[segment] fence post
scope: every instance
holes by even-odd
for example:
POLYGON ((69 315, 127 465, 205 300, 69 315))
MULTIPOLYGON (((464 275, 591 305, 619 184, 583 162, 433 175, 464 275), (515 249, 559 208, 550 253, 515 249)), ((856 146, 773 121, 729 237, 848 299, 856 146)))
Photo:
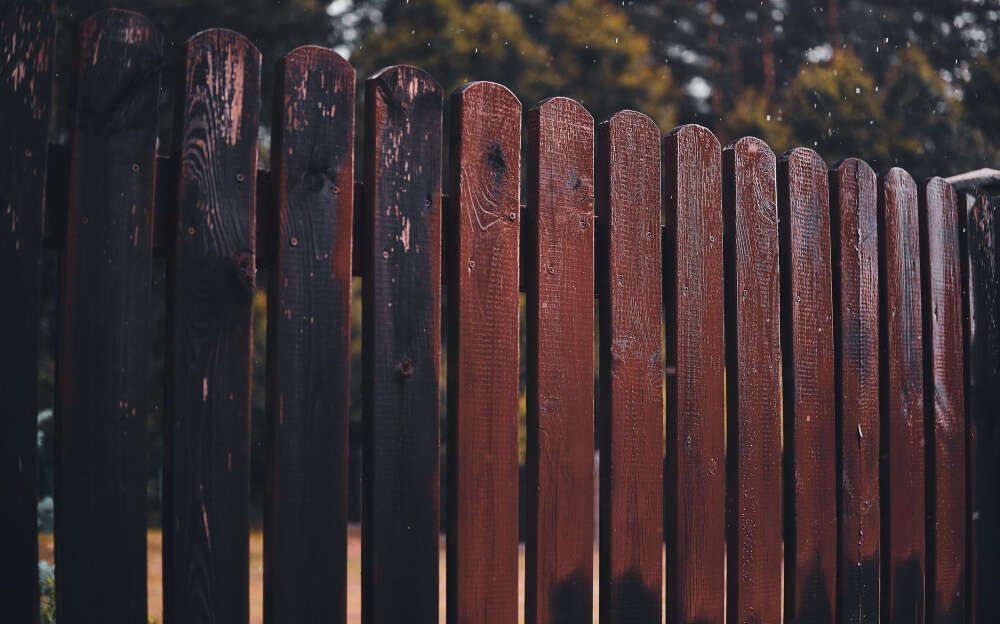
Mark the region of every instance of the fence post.
POLYGON ((727 578, 729 586, 728 621, 778 622, 781 618, 782 535, 781 526, 782 493, 778 234, 774 153, 762 140, 746 136, 723 149, 723 211, 725 223, 727 395, 729 553, 727 578))
POLYGON ((882 617, 888 621, 923 622, 925 605, 925 515, 924 425, 920 258, 916 184, 906 171, 894 167, 882 175, 879 182, 879 224, 882 369, 881 376, 882 406, 882 449, 883 465, 881 470, 883 566, 882 617))
POLYGON ((598 215, 603 225, 598 240, 601 360, 600 399, 600 615, 603 623, 659 622, 661 618, 663 523, 663 360, 661 326, 661 155, 659 130, 653 121, 637 111, 620 111, 598 126, 596 190, 598 215))
POLYGON ((78 90, 72 146, 61 305, 57 402, 56 525, 57 599, 60 622, 134 622, 146 619, 146 425, 149 390, 149 360, 152 346, 151 279, 152 212, 155 193, 156 146, 162 43, 151 22, 137 13, 109 9, 88 19, 82 25, 78 64, 78 90), (102 574, 94 574, 94 561, 104 563, 102 574))
POLYGON ((721 147, 716 137, 703 126, 685 125, 674 129, 663 141, 665 228, 663 239, 663 289, 666 342, 667 459, 666 478, 666 602, 668 622, 702 622, 706 624, 723 624, 725 615, 725 393, 723 226, 721 199, 721 147))
POLYGON ((274 221, 263 228, 274 259, 268 295, 268 407, 269 435, 264 552, 264 612, 266 622, 299 622, 322 621, 342 624, 346 621, 347 561, 347 479, 350 370, 351 243, 353 214, 355 70, 334 51, 314 45, 295 48, 278 63, 274 112, 272 162, 274 221))
POLYGON ((876 206, 876 175, 864 161, 850 157, 836 165, 830 173, 835 344, 838 469, 838 535, 839 561, 837 611, 845 624, 873 624, 878 622, 880 598, 880 523, 879 466, 880 426, 879 361, 879 287, 876 206))
POLYGON ((366 624, 385 624, 403 621, 429 623, 438 621, 440 507, 439 388, 441 321, 441 228, 442 88, 429 74, 412 66, 392 66, 366 80, 366 130, 364 264, 364 403, 365 419, 362 618, 366 624))
POLYGON ((0 613, 17 622, 38 622, 38 588, 36 498, 36 417, 38 409, 38 320, 40 313, 40 278, 50 97, 52 82, 53 41, 55 25, 50 3, 38 0, 6 1, 0 11, 0 115, 3 119, 3 138, 0 142, 0 217, 5 225, 0 228, 0 288, 5 300, 0 309, 0 376, 4 406, 0 422, 0 496, 5 510, 0 516, 0 552, 4 553, 0 571, 0 613))
POLYGON ((966 372, 965 396, 966 400, 969 510, 967 546, 970 559, 970 573, 967 585, 970 598, 970 621, 979 624, 996 621, 1000 618, 1000 593, 995 590, 992 582, 1000 572, 1000 442, 1000 233, 997 216, 1000 205, 1000 173, 987 171, 981 176, 968 175, 950 179, 958 188, 962 274, 964 294, 963 301, 966 372))
POLYGON ((177 236, 170 270, 169 375, 164 493, 164 616, 167 623, 210 621, 244 623, 249 619, 249 441, 252 339, 252 301, 255 284, 255 217, 260 65, 260 54, 246 38, 232 31, 214 28, 195 35, 185 43, 183 106, 180 122, 177 236))
POLYGON ((473 82, 452 95, 452 212, 449 216, 448 377, 449 397, 448 477, 447 616, 450 624, 470 622, 506 624, 516 622, 518 610, 518 304, 520 204, 520 102, 505 86, 488 82, 473 82))
POLYGON ((594 461, 594 338, 594 187, 593 118, 581 104, 566 98, 550 98, 528 111, 526 139, 527 203, 524 244, 527 340, 527 447, 526 603, 525 620, 530 624, 592 621, 594 536, 593 517, 594 461))
POLYGON ((966 609, 966 438, 964 394, 964 353, 963 349, 958 217, 956 195, 953 188, 941 178, 932 178, 921 187, 919 196, 922 267, 924 361, 927 450, 927 616, 936 624, 964 624, 966 609))

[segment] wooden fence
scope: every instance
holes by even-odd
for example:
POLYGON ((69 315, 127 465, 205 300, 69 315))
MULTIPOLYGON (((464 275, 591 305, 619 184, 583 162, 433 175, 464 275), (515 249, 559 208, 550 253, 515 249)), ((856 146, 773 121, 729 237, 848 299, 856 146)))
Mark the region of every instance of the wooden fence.
POLYGON ((5 1, 0 36, 0 380, 0 613, 6 622, 34 622, 38 616, 35 460, 40 258, 46 241, 62 250, 57 371, 56 576, 59 622, 141 622, 146 616, 145 420, 150 394, 152 255, 162 251, 169 260, 163 580, 167 623, 248 621, 249 442, 252 338, 251 305, 257 266, 270 267, 267 349, 268 479, 265 498, 264 609, 267 622, 344 622, 351 274, 363 277, 364 463, 362 605, 365 623, 437 622, 439 574, 447 574, 447 619, 453 623, 515 623, 523 590, 528 623, 591 621, 594 541, 598 537, 601 622, 816 622, 992 622, 1000 613, 994 582, 1000 566, 1000 291, 996 213, 1000 186, 954 188, 939 177, 919 185, 898 167, 878 176, 862 160, 848 159, 831 168, 811 149, 795 149, 777 158, 763 141, 745 137, 723 148, 706 128, 685 124, 665 134, 640 112, 624 111, 597 125, 579 102, 553 97, 527 110, 522 146, 522 103, 502 85, 475 81, 450 96, 450 158, 443 160, 443 91, 430 75, 412 66, 391 66, 365 80, 363 184, 354 183, 355 72, 330 49, 296 48, 278 63, 270 175, 258 174, 261 57, 250 41, 230 30, 206 30, 185 43, 176 146, 168 159, 156 151, 163 40, 144 16, 113 9, 82 24, 69 162, 47 155, 54 23, 46 2, 5 1), (527 468, 525 585, 518 583, 519 289, 527 294, 527 468), (439 567, 440 460, 439 431, 442 307, 447 308, 447 562, 439 567), (601 453, 599 493, 593 483, 595 364, 600 376, 596 435, 601 453))

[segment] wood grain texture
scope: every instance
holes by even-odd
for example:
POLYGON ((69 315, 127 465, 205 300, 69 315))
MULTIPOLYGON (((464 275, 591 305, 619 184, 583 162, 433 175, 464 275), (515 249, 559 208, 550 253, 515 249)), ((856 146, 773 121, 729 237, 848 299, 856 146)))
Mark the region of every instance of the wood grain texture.
POLYGON ((48 132, 55 22, 49 2, 34 0, 6 1, 0 9, 0 115, 4 119, 0 147, 0 263, 0 288, 5 300, 0 307, 0 383, 4 406, 0 412, 0 496, 5 510, 0 516, 0 553, 4 553, 0 573, 0 612, 15 622, 38 622, 38 591, 36 503, 36 417, 38 409, 38 369, 40 297, 40 281, 48 132))
POLYGON ((725 228, 727 389, 728 582, 727 621, 733 623, 778 622, 781 618, 782 548, 781 507, 781 428, 778 229, 775 178, 775 155, 762 140, 746 136, 723 149, 723 211, 725 228))
POLYGON ((663 287, 666 334, 667 476, 666 490, 667 622, 723 624, 725 615, 725 442, 723 225, 721 203, 721 147, 715 136, 703 126, 685 125, 675 129, 663 139, 665 232, 663 240, 663 287))
POLYGON ((505 86, 488 82, 473 82, 452 95, 452 142, 451 157, 453 211, 449 220, 449 290, 448 371, 449 381, 447 609, 449 624, 515 623, 518 616, 518 309, 520 190, 520 102, 505 86))
POLYGON ((265 580, 264 609, 266 622, 345 622, 347 606, 347 480, 350 356, 351 245, 353 212, 355 70, 331 49, 306 45, 293 50, 278 63, 275 99, 272 186, 276 220, 269 241, 275 259, 268 300, 268 398, 269 444, 265 509, 264 574, 265 580))
POLYGON ((879 176, 880 312, 882 360, 881 365, 882 418, 881 455, 883 573, 882 618, 897 622, 923 622, 925 605, 925 501, 922 327, 917 187, 910 175, 902 169, 894 168, 879 176))
POLYGON ((550 98, 528 111, 526 156, 527 186, 525 273, 527 308, 527 509, 525 577, 526 606, 525 621, 534 624, 592 620, 593 581, 594 415, 594 151, 594 119, 581 104, 566 98, 550 98))
POLYGON ((921 276, 923 299, 924 375, 927 434, 927 614, 935 624, 965 623, 966 619, 966 438, 964 392, 964 349, 962 333, 961 287, 957 198, 954 189, 942 178, 932 178, 920 187, 921 276))
POLYGON ((162 40, 150 21, 136 13, 108 9, 82 22, 78 57, 76 112, 73 130, 68 213, 63 271, 57 401, 56 525, 57 593, 60 622, 133 622, 146 620, 146 431, 152 339, 151 280, 151 247, 162 40), (102 574, 94 574, 94 561, 102 561, 102 574))
POLYGON ((183 106, 180 119, 177 235, 171 267, 168 329, 169 377, 164 478, 164 622, 244 622, 248 621, 249 543, 249 436, 252 335, 252 300, 255 283, 255 215, 260 65, 260 54, 245 37, 229 30, 211 29, 195 35, 185 43, 183 106))
POLYGON ((781 255, 782 359, 783 420, 785 455, 785 620, 805 624, 834 624, 837 552, 836 503, 836 438, 829 182, 826 162, 813 150, 796 148, 780 156, 777 171, 781 255))
POLYGON ((967 380, 965 390, 968 433, 969 506, 968 543, 970 558, 969 593, 970 599, 969 621, 980 624, 996 621, 1000 616, 1000 593, 992 588, 1000 563, 1000 506, 1000 356, 1000 233, 997 212, 1000 207, 1000 188, 994 185, 961 194, 959 212, 962 237, 962 272, 965 291, 963 299, 967 380))
POLYGON ((597 135, 596 195, 598 215, 605 227, 599 232, 600 368, 600 619, 603 624, 659 622, 661 618, 663 519, 663 362, 661 324, 661 157, 659 129, 651 119, 635 111, 621 111, 599 125, 597 135))
POLYGON ((366 623, 438 622, 439 531, 440 527, 439 388, 441 324, 441 209, 442 88, 428 73, 410 66, 392 66, 381 71, 366 81, 366 228, 364 297, 364 397, 365 420, 362 620, 366 623))
POLYGON ((832 208, 834 321, 835 340, 838 471, 838 621, 845 624, 874 624, 879 621, 880 580, 879 411, 879 295, 876 175, 864 161, 852 157, 837 164, 830 173, 831 204, 832 208))

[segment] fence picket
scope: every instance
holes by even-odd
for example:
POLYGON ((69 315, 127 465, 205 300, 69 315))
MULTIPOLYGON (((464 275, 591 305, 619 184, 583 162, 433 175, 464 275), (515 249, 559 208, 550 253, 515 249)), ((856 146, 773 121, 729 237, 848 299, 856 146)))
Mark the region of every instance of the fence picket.
POLYGON ((798 148, 781 155, 777 169, 781 253, 782 359, 783 414, 785 457, 785 618, 804 624, 834 623, 836 594, 836 441, 829 187, 828 170, 822 158, 813 150, 798 148))
POLYGON ((721 203, 721 147, 715 136, 703 126, 685 125, 674 129, 664 140, 665 231, 663 241, 663 288, 666 335, 667 463, 666 506, 667 600, 668 621, 722 624, 725 616, 725 445, 723 230, 721 203))
POLYGON ((255 284, 255 215, 260 66, 260 52, 241 34, 216 28, 195 35, 185 43, 183 114, 181 118, 177 226, 170 282, 171 319, 168 324, 169 376, 164 492, 164 613, 166 622, 214 621, 240 623, 249 620, 249 438, 252 337, 252 301, 255 284))
POLYGON ((879 178, 879 224, 882 369, 882 469, 881 473, 883 564, 882 617, 891 621, 924 622, 925 524, 923 365, 921 337, 920 258, 916 184, 906 171, 894 167, 879 178))
POLYGON ((451 160, 453 213, 449 215, 449 286, 448 371, 449 381, 447 608, 448 622, 513 623, 518 619, 518 310, 520 191, 520 101, 504 86, 489 82, 473 82, 452 95, 452 139, 451 160))
POLYGON ((410 66, 394 66, 381 71, 366 81, 367 123, 366 186, 364 338, 365 464, 363 519, 363 621, 374 624, 404 621, 428 623, 438 621, 439 533, 439 402, 441 275, 441 190, 442 88, 426 72, 410 66))
POLYGON ((723 149, 723 213, 725 222, 727 394, 729 552, 728 561, 728 620, 735 622, 778 622, 781 618, 782 537, 781 530, 781 428, 778 236, 774 154, 762 140, 746 136, 723 149))
POLYGON ((957 203, 954 189, 941 178, 933 178, 920 188, 920 223, 921 235, 925 396, 927 431, 927 614, 936 624, 965 623, 966 543, 966 440, 964 390, 964 357, 961 324, 961 289, 957 203))
POLYGON ((0 377, 3 381, 3 415, 0 419, 0 496, 5 510, 0 516, 0 552, 4 553, 0 574, 0 613, 17 622, 38 622, 38 554, 36 516, 37 495, 36 416, 38 409, 38 322, 41 311, 40 277, 53 48, 55 24, 49 3, 36 0, 14 0, 0 7, 0 115, 3 119, 3 137, 0 152, 0 213, 6 225, 0 229, 0 291, 6 299, 0 309, 0 377))
POLYGON ((57 598, 61 622, 134 622, 146 619, 146 422, 149 391, 148 364, 152 347, 151 276, 152 211, 155 192, 156 143, 162 42, 151 22, 137 13, 109 9, 90 18, 82 24, 78 71, 78 85, 70 171, 69 201, 63 274, 57 402, 58 460, 56 475, 56 516, 57 598), (108 565, 103 574, 92 574, 94 560, 108 565))
POLYGON ((526 604, 525 621, 534 624, 592 620, 593 585, 594 405, 594 298, 594 121, 583 105, 566 98, 551 98, 528 111, 526 138, 527 204, 524 253, 527 308, 527 451, 526 604))
POLYGON ((875 624, 879 619, 880 554, 879 442, 880 438, 879 351, 879 288, 876 207, 877 197, 875 172, 863 161, 853 158, 842 161, 830 173, 833 244, 833 274, 838 460, 838 539, 839 559, 837 603, 838 620, 847 624, 875 624))
POLYGON ((351 244, 353 212, 355 71, 347 62, 331 50, 316 46, 295 48, 279 62, 276 86, 273 150, 273 187, 276 218, 269 232, 274 261, 268 297, 268 414, 270 437, 265 506, 264 574, 265 578, 264 609, 266 622, 346 622, 347 560, 347 477, 350 358, 351 244), (310 590, 316 586, 327 588, 322 593, 310 590))
POLYGON ((598 237, 601 362, 600 395, 600 615, 602 623, 657 622, 661 619, 663 508, 663 361, 661 327, 661 155, 659 130, 653 121, 637 111, 621 111, 599 125, 597 135, 596 191, 598 215, 603 225, 598 237))
POLYGON ((994 182, 993 186, 962 194, 959 212, 963 248, 962 265, 964 286, 963 309, 965 317, 966 384, 965 388, 968 434, 969 504, 968 545, 971 565, 968 585, 970 598, 970 622, 982 624, 995 621, 1000 617, 1000 592, 993 590, 993 582, 1000 570, 1000 502, 998 480, 1000 473, 1000 424, 1000 283, 1000 237, 997 214, 1000 207, 1000 195, 994 182))

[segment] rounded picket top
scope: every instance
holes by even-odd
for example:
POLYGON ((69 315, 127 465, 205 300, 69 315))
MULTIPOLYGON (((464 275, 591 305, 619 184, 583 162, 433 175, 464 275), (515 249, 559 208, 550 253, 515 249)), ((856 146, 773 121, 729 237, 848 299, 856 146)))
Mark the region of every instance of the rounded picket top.
POLYGON ((225 55, 221 61, 230 65, 228 74, 242 73, 250 70, 258 75, 262 57, 261 53, 249 38, 239 32, 226 28, 211 28, 199 32, 188 38, 183 46, 188 59, 188 71, 192 70, 191 59, 206 55, 221 53, 225 55))
POLYGON ((810 168, 827 168, 825 160, 815 150, 805 147, 794 147, 782 153, 778 159, 779 162, 791 164, 798 164, 810 168))
POLYGON ((349 62, 333 49, 315 44, 307 44, 292 49, 279 60, 279 65, 284 66, 296 65, 309 68, 338 69, 344 72, 349 72, 353 78, 355 70, 349 62))
POLYGON ((773 151, 767 143, 758 137, 750 136, 744 136, 730 142, 723 150, 724 153, 731 153, 743 157, 754 157, 758 158, 762 157, 769 161, 776 162, 776 157, 773 151))
POLYGON ((916 188, 916 183, 912 176, 905 169, 898 167, 892 167, 882 172, 879 177, 880 181, 887 186, 893 186, 905 190, 912 188, 915 192, 916 188))
POLYGON ((427 96, 435 96, 440 100, 443 96, 443 89, 439 82, 428 72, 416 66, 405 64, 398 64, 381 68, 366 79, 366 96, 371 97, 380 92, 384 94, 386 100, 398 102, 411 102, 418 97, 427 96))
POLYGON ((658 142, 660 134, 659 128, 655 121, 647 115, 639 111, 630 109, 624 109, 613 114, 599 125, 604 126, 613 134, 622 130, 629 129, 633 132, 640 134, 655 134, 658 142))
POLYGON ((151 43, 162 48, 162 35, 154 23, 142 13, 126 9, 110 8, 96 12, 85 19, 80 26, 81 38, 80 49, 90 53, 80 56, 84 59, 92 59, 91 64, 96 63, 94 51, 100 42, 122 44, 126 45, 151 43))
POLYGON ((528 114, 536 113, 540 116, 557 115, 562 115, 568 117, 573 117, 583 120, 588 120, 592 125, 594 120, 593 116, 587 108, 577 100, 563 96, 555 96, 541 100, 529 109, 528 114))
POLYGON ((522 107, 521 102, 509 88, 502 84, 490 81, 474 81, 465 84, 452 93, 452 102, 456 111, 474 104, 482 107, 488 105, 497 112, 504 115, 516 115, 520 118, 522 107))
POLYGON ((934 192, 954 195, 955 193, 954 187, 946 180, 939 176, 934 176, 927 178, 924 182, 924 186, 928 195, 934 192))
POLYGON ((669 131, 664 137, 665 142, 669 138, 674 138, 680 142, 688 143, 688 141, 713 150, 721 150, 721 144, 717 137, 711 130, 704 126, 699 124, 690 123, 676 126, 669 131))
POLYGON ((831 174, 842 175, 849 175, 864 176, 871 179, 874 182, 876 175, 871 166, 863 159, 856 157, 848 157, 834 163, 830 168, 831 174))

